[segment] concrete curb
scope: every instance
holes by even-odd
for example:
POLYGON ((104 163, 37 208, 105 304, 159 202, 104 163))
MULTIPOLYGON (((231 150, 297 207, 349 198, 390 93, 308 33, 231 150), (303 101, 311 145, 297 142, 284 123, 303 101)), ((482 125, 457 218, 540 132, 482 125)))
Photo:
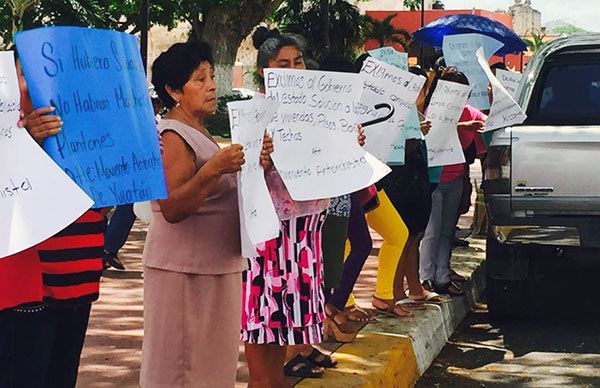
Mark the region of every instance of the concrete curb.
POLYGON ((445 345, 450 336, 476 303, 485 288, 485 240, 477 239, 470 239, 470 247, 454 249, 452 263, 456 271, 470 279, 464 284, 465 296, 452 299, 449 303, 437 304, 427 304, 427 310, 415 311, 413 317, 400 320, 388 317, 378 318, 377 322, 364 327, 355 341, 350 344, 344 344, 333 353, 339 365, 334 369, 327 370, 322 379, 304 379, 295 386, 303 388, 329 387, 413 387, 419 378, 429 367, 445 345))

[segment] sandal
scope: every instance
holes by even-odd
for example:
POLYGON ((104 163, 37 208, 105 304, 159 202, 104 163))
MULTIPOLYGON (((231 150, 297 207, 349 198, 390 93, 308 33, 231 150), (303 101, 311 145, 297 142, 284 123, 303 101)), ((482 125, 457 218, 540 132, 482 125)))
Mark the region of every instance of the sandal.
POLYGON ((434 303, 441 303, 448 302, 450 299, 446 296, 441 295, 435 292, 424 290, 424 294, 421 296, 416 297, 409 294, 409 298, 417 302, 434 303))
POLYGON ((464 277, 460 275, 453 270, 451 268, 450 273, 450 277, 451 281, 463 283, 467 281, 468 280, 464 277))
POLYGON ((308 356, 302 356, 314 365, 319 367, 326 368, 333 368, 337 365, 337 361, 333 360, 330 356, 323 353, 314 347, 312 351, 308 356), (321 361, 318 360, 321 359, 321 361))
POLYGON ((452 297, 463 296, 464 294, 462 288, 456 283, 452 281, 442 286, 436 288, 436 292, 440 294, 443 294, 448 295, 452 297))
POLYGON ((376 321, 376 317, 368 312, 355 305, 344 308, 344 313, 346 317, 349 321, 365 323, 372 322, 376 321))
POLYGON ((315 365, 300 354, 297 355, 284 364, 284 374, 291 377, 310 378, 320 378, 323 374, 323 370, 315 370, 315 365))
MULTIPOLYGON (((338 309, 331 305, 327 304, 325 308, 326 318, 324 322, 324 339, 327 341, 330 337, 334 338, 336 342, 347 343, 353 341, 356 337, 358 333, 358 329, 351 324, 354 322, 346 321, 347 317, 338 309), (341 318, 342 322, 338 322, 341 318)), ((314 355, 315 357, 324 354, 313 348, 313 352, 309 355, 309 360, 313 362, 316 365, 323 366, 310 357, 314 355), (315 355, 315 352, 319 353, 315 355)))
POLYGON ((385 304, 386 306, 385 308, 379 307, 374 304, 372 304, 375 309, 377 313, 397 318, 408 318, 414 315, 409 311, 396 304, 394 300, 385 300, 375 297, 372 298, 385 304))
POLYGON ((417 301, 409 297, 397 301, 396 304, 397 305, 408 310, 425 310, 426 308, 423 301, 417 301))

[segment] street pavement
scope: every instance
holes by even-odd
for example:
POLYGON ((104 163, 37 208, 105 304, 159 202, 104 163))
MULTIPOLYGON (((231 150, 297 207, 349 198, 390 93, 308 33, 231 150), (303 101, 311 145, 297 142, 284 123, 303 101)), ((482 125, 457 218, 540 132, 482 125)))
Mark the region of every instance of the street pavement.
MULTIPOLYGON (((563 302, 574 307, 568 314, 554 314, 547 312, 532 318, 500 323, 490 322, 485 301, 477 306, 476 310, 465 319, 441 353, 417 384, 417 388, 526 387, 578 387, 585 388, 600 387, 600 316, 577 309, 577 297, 561 298, 556 305, 556 312, 562 312, 563 302)), ((582 289, 581 297, 597 298, 597 293, 587 293, 582 289)))

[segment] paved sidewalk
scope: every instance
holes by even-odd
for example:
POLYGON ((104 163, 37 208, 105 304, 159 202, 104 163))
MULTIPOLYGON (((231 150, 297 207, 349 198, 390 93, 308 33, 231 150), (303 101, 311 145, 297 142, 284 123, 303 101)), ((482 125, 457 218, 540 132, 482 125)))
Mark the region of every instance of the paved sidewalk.
MULTIPOLYGON (((484 287, 484 268, 482 264, 485 246, 482 240, 473 240, 470 248, 455 249, 453 256, 453 266, 461 275, 474 278, 467 285, 468 295, 443 306, 430 305, 426 311, 417 311, 411 319, 379 318, 377 323, 365 326, 353 344, 324 344, 323 349, 334 353, 340 363, 336 369, 327 371, 323 379, 308 380, 300 382, 301 387, 373 387, 412 386, 436 357, 457 325, 461 322, 484 287)), ((94 305, 81 362, 78 387, 138 387, 143 329, 142 288, 143 284, 141 260, 146 228, 138 221, 133 228, 128 241, 119 255, 128 270, 124 272, 111 270, 106 271, 102 281, 100 299, 94 305)), ((375 285, 377 262, 376 256, 371 255, 355 287, 355 296, 359 306, 369 308, 375 285)), ((237 387, 245 387, 249 377, 241 345, 238 366, 237 387)), ((472 218, 472 212, 461 218, 459 224, 463 235, 467 234, 472 218)), ((375 255, 381 243, 381 237, 373 234, 375 255)), ((479 169, 475 168, 473 178, 481 177, 479 169)))

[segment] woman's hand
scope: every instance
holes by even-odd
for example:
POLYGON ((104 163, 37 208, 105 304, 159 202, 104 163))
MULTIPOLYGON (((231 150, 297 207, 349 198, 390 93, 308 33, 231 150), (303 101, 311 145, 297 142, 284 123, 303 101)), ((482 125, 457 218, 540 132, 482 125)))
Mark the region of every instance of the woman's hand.
POLYGON ((361 147, 364 146, 364 145, 366 141, 366 136, 364 133, 364 128, 362 127, 363 126, 359 124, 357 125, 358 129, 358 138, 357 136, 358 143, 361 147))
POLYGON ((485 122, 480 120, 471 120, 473 121, 459 122, 457 126, 459 130, 469 130, 475 132, 482 130, 483 126, 484 126, 485 122))
POLYGON ((57 134, 60 130, 63 123, 59 116, 48 114, 55 111, 54 107, 49 106, 45 107, 39 108, 26 115, 24 112, 21 112, 21 118, 17 124, 21 128, 26 128, 29 133, 34 139, 34 140, 40 144, 46 138, 57 134))
POLYGON ((212 157, 206 162, 206 167, 215 175, 220 176, 225 174, 237 172, 241 170, 241 166, 245 163, 243 149, 242 145, 238 144, 234 144, 232 145, 221 149, 212 157))
POLYGON ((425 136, 430 132, 431 128, 431 121, 427 120, 420 122, 420 129, 423 135, 425 136))
POLYGON ((274 149, 273 147, 273 143, 272 139, 266 131, 263 136, 263 144, 260 156, 260 163, 264 170, 268 170, 273 164, 272 160, 270 156, 274 149))

